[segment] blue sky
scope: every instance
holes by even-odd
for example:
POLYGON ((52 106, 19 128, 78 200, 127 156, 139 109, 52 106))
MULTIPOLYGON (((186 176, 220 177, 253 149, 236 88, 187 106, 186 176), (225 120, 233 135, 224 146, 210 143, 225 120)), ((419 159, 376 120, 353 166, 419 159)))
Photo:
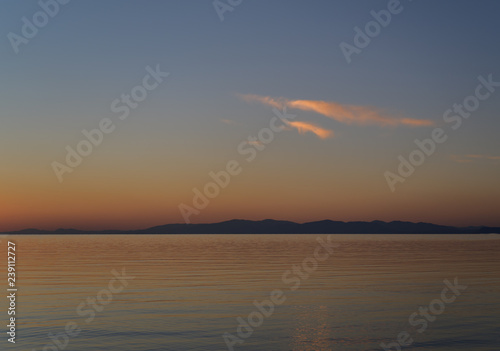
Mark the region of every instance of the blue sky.
MULTIPOLYGON (((6 201, 17 200, 5 227, 24 227, 23 217, 38 218, 41 207, 49 220, 28 220, 32 225, 80 225, 95 221, 99 225, 120 226, 117 213, 108 220, 98 220, 91 204, 107 185, 110 197, 125 193, 145 204, 140 209, 126 208, 137 217, 125 225, 144 225, 181 220, 176 204, 190 201, 191 189, 206 182, 206 174, 231 159, 239 142, 269 123, 272 107, 243 100, 241 94, 293 100, 322 101, 380 109, 390 114, 442 124, 442 112, 474 92, 478 76, 492 74, 500 79, 500 50, 497 43, 499 3, 495 1, 402 1, 403 12, 393 16, 390 24, 348 64, 339 47, 340 42, 352 43, 355 26, 363 27, 372 18, 369 11, 386 9, 388 1, 284 1, 245 0, 220 21, 211 1, 70 1, 16 54, 7 37, 8 32, 20 34, 23 16, 30 18, 41 8, 36 1, 5 0, 0 6, 1 59, 0 78, 1 124, 0 133, 6 201), (108 105, 142 80, 146 67, 158 64, 171 75, 142 104, 61 186, 54 176, 50 163, 64 158, 66 145, 75 145, 81 138, 81 129, 95 127, 102 118, 114 116, 108 105), (85 200, 82 210, 73 202, 85 193, 96 196, 85 200), (32 197, 40 200, 27 211, 25 205, 32 197), (51 193, 57 201, 47 204, 42 199, 51 193), (60 208, 69 207, 74 211, 61 215, 60 208), (16 195, 16 187, 26 189, 26 194, 16 195)), ((464 224, 500 224, 489 209, 482 212, 471 207, 478 202, 487 207, 497 206, 500 142, 497 136, 500 123, 498 119, 499 97, 495 94, 478 109, 395 195, 389 192, 382 173, 397 166, 397 155, 406 155, 414 148, 413 139, 429 137, 432 128, 365 126, 340 123, 312 111, 294 110, 300 120, 334 132, 333 137, 321 141, 312 134, 285 133, 264 152, 258 163, 248 167, 238 182, 199 216, 199 221, 213 221, 233 216, 257 218, 268 217, 308 220, 339 216, 343 219, 405 219, 464 224), (437 206, 430 198, 437 195, 443 198, 441 206, 471 199, 470 207, 436 217, 437 206), (388 202, 384 213, 363 207, 358 213, 354 202, 369 196, 369 204, 388 202), (268 208, 258 207, 270 197, 285 197, 268 208), (461 163, 468 154, 487 157, 461 163), (287 199, 299 182, 303 190, 287 199), (276 194, 265 190, 271 183, 279 190, 276 194), (398 209, 405 203, 409 204, 407 213, 398 209), (471 192, 470 185, 476 183, 477 191, 471 192), (273 210, 283 204, 284 210, 273 210)))

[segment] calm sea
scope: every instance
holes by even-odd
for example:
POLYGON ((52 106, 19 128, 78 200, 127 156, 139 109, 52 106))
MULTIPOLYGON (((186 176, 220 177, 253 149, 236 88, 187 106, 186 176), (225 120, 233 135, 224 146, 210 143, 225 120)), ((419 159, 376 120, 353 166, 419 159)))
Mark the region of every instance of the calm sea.
POLYGON ((228 342, 237 350, 383 350, 380 344, 394 345, 389 350, 397 350, 398 335, 408 344, 403 350, 500 350, 500 235, 466 236, 451 235, 433 236, 405 235, 331 235, 337 247, 326 251, 316 239, 327 241, 326 235, 116 235, 52 236, 11 236, 2 241, 1 288, 7 296, 7 239, 16 242, 17 252, 16 344, 7 342, 7 298, 2 298, 0 314, 3 328, 0 344, 2 350, 219 350, 228 350, 228 342), (461 287, 456 294, 448 288, 442 296, 446 283, 455 284, 455 278, 461 287), (261 313, 253 301, 264 306, 261 313), (413 314, 414 326, 408 318, 413 314), (427 318, 418 311, 427 311, 427 318))

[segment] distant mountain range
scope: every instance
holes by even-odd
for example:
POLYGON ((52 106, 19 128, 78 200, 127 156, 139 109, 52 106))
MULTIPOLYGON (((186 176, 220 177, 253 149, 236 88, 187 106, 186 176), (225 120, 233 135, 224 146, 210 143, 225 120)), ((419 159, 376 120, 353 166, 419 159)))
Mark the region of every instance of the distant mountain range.
POLYGON ((169 224, 136 230, 114 230, 86 231, 74 229, 58 229, 53 231, 34 229, 28 229, 2 233, 6 234, 486 234, 493 233, 500 234, 500 227, 487 227, 483 226, 473 227, 459 227, 445 226, 421 222, 417 223, 397 221, 389 222, 378 221, 366 222, 347 222, 327 220, 304 223, 297 223, 289 221, 281 221, 269 219, 260 221, 242 220, 236 219, 217 223, 205 224, 169 224))

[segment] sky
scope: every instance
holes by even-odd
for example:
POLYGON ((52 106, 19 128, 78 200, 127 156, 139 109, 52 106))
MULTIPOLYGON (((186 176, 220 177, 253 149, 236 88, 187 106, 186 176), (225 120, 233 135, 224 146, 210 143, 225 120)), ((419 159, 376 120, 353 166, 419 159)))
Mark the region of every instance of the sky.
POLYGON ((500 226, 500 148, 498 112, 500 108, 500 61, 498 1, 350 1, 246 0, 218 1, 101 1, 5 0, 0 3, 0 107, 0 232, 27 228, 134 229, 169 223, 207 223, 237 218, 258 220, 269 218, 303 222, 327 219, 347 221, 400 220, 462 226, 483 225, 500 226), (414 140, 432 139, 420 150, 414 140), (93 145, 84 133, 96 129, 93 145), (463 112, 451 111, 461 104, 463 112), (219 174, 218 184, 210 174, 219 174))

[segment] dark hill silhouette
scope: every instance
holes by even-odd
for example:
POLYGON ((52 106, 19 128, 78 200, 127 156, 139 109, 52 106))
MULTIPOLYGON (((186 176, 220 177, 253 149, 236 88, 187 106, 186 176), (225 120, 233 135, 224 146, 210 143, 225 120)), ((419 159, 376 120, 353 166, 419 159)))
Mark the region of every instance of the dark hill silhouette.
POLYGON ((74 229, 58 229, 53 231, 34 229, 26 229, 19 231, 6 232, 2 234, 470 234, 493 233, 500 234, 500 227, 487 227, 483 226, 462 228, 450 226, 445 226, 419 222, 419 223, 397 221, 389 222, 378 221, 366 222, 347 222, 327 220, 303 223, 297 223, 289 221, 281 221, 269 219, 258 221, 236 219, 217 223, 203 224, 168 224, 145 229, 131 230, 116 230, 86 231, 74 229))

